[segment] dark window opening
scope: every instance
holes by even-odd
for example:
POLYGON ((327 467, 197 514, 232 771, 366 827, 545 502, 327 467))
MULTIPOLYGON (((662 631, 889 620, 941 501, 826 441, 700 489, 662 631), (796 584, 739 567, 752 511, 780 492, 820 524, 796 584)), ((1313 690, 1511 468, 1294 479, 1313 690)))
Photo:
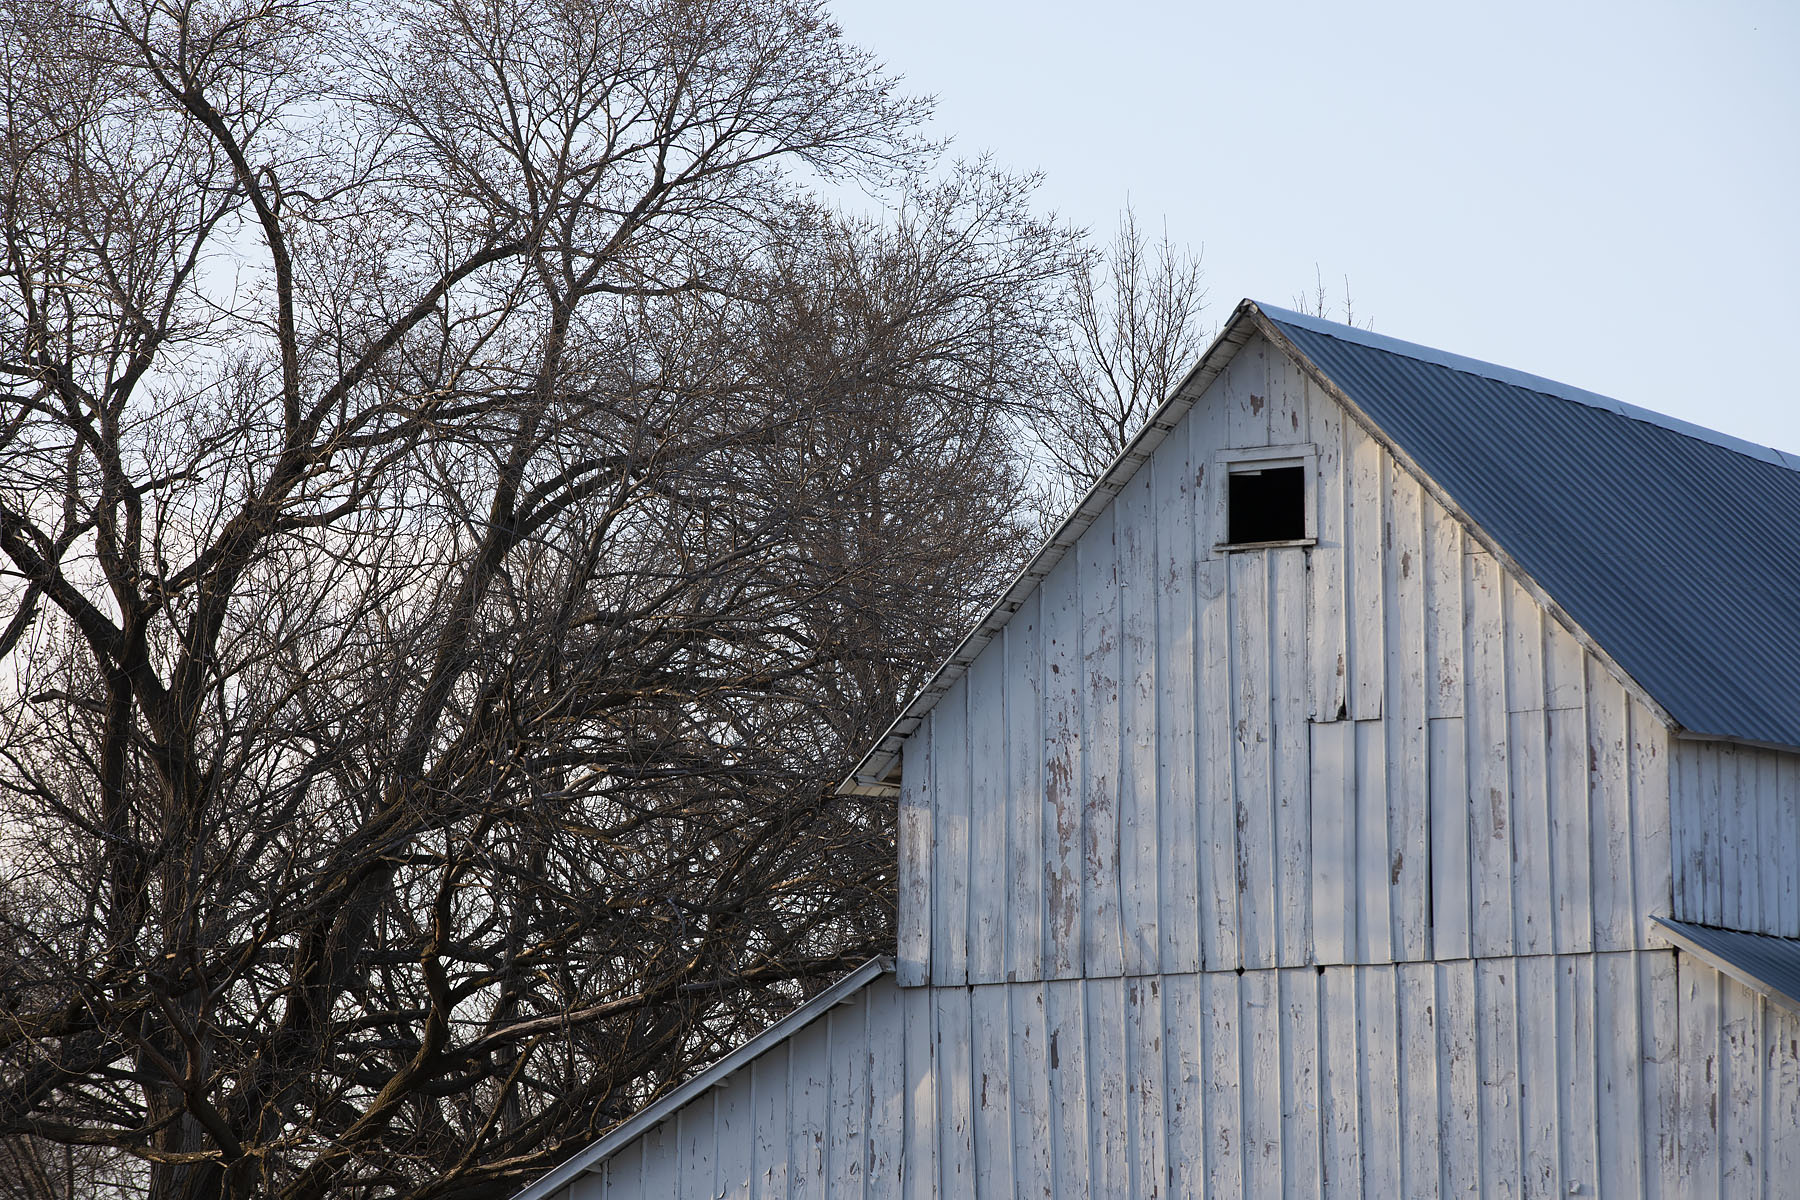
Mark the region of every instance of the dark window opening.
POLYGON ((1304 493, 1305 475, 1303 466, 1284 466, 1259 469, 1233 468, 1228 475, 1228 512, 1229 542, 1235 544, 1302 540, 1306 538, 1304 493))

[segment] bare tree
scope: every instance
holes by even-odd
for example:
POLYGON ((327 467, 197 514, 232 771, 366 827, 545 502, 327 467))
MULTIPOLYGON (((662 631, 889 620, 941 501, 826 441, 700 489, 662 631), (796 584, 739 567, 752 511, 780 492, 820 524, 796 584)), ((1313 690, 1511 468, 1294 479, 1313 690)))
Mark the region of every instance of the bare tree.
POLYGON ((1007 402, 1027 389, 1008 347, 1045 336, 1067 239, 1026 212, 1022 185, 975 168, 932 190, 907 182, 930 150, 912 132, 922 113, 806 0, 390 0, 352 7, 295 0, 20 0, 0 10, 0 405, 0 831, 0 1135, 41 1165, 49 1147, 139 1165, 136 1183, 161 1198, 503 1195, 891 937, 891 815, 878 803, 833 795, 829 785, 1025 547, 1007 402), (910 197, 887 225, 835 217, 800 198, 819 176, 859 176, 910 197))
POLYGON ((1133 212, 1128 208, 1109 247, 1073 265, 1069 278, 1070 317, 1049 358, 1041 410, 1031 426, 1049 468, 1045 509, 1059 514, 1096 481, 1176 385, 1201 350, 1205 331, 1200 325, 1205 303, 1200 256, 1176 247, 1165 232, 1153 242, 1144 235, 1133 212))

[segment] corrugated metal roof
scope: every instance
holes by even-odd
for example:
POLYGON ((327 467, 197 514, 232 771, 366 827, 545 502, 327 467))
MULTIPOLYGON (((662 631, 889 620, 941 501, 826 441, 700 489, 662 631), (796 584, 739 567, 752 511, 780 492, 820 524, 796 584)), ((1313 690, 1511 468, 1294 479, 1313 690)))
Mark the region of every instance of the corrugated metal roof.
POLYGON ((1800 459, 1557 383, 1268 306, 1253 306, 1418 466, 1678 723, 1691 733, 1787 747, 1800 746, 1800 469, 1800 459))
POLYGON ((1707 926, 1660 917, 1651 917, 1665 938, 1719 970, 1769 997, 1773 1002, 1800 1013, 1800 940, 1707 926))

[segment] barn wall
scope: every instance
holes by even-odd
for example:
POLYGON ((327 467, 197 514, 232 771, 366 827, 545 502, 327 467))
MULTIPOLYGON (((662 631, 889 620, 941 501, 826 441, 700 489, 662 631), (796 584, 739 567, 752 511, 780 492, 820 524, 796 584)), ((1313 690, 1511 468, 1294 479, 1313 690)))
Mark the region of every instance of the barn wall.
POLYGON ((934 709, 904 750, 901 808, 901 982, 954 984, 1626 949, 1646 946, 1645 914, 1670 911, 1669 742, 1666 728, 1516 582, 1383 449, 1278 351, 1253 339, 934 709), (1216 554, 1215 453, 1220 448, 1293 443, 1317 448, 1317 546, 1216 554))
MULTIPOLYGON (((902 993, 884 974, 842 1004, 772 1048, 591 1169, 559 1195, 559 1200, 619 1200, 644 1198, 746 1200, 751 1198, 850 1197, 896 1194, 907 1146, 906 1098, 914 1088, 931 1086, 929 1047, 907 1043, 908 1031, 929 1032, 929 992, 902 993)), ((929 1159, 932 1152, 912 1147, 913 1156, 929 1159)))
POLYGON ((886 977, 662 1123, 573 1186, 568 1200, 697 1197, 1382 1197, 1780 1197, 1800 1174, 1800 1019, 1692 960, 1666 950, 903 989, 886 977))
POLYGON ((1800 756, 1715 742, 1678 741, 1673 748, 1672 819, 1674 866, 1673 914, 1680 920, 1789 937, 1800 937, 1800 756))

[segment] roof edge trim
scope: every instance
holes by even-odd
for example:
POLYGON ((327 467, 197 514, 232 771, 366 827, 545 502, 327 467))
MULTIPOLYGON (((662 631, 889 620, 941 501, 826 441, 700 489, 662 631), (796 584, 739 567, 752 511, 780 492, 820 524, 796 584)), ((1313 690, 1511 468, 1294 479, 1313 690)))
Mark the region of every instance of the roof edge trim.
POLYGON ((1714 932, 1732 938, 1765 938, 1772 942, 1778 942, 1800 954, 1800 939, 1706 926, 1651 914, 1650 919, 1657 934, 1680 950, 1689 954, 1754 991, 1763 995, 1774 1004, 1800 1015, 1800 996, 1790 994, 1788 989, 1770 982, 1748 967, 1735 961, 1716 948, 1706 944, 1707 933, 1714 932))
POLYGON ((664 1094, 516 1194, 513 1200, 547 1200, 597 1164, 765 1052, 824 1015, 878 977, 893 971, 894 959, 880 955, 865 962, 844 977, 668 1093, 664 1094))
POLYGON ((1791 470, 1800 470, 1800 453, 1785 452, 1541 376, 1449 352, 1259 302, 1257 307, 1272 319, 1297 326, 1311 332, 1482 377, 1593 407, 1656 426, 1791 470))

